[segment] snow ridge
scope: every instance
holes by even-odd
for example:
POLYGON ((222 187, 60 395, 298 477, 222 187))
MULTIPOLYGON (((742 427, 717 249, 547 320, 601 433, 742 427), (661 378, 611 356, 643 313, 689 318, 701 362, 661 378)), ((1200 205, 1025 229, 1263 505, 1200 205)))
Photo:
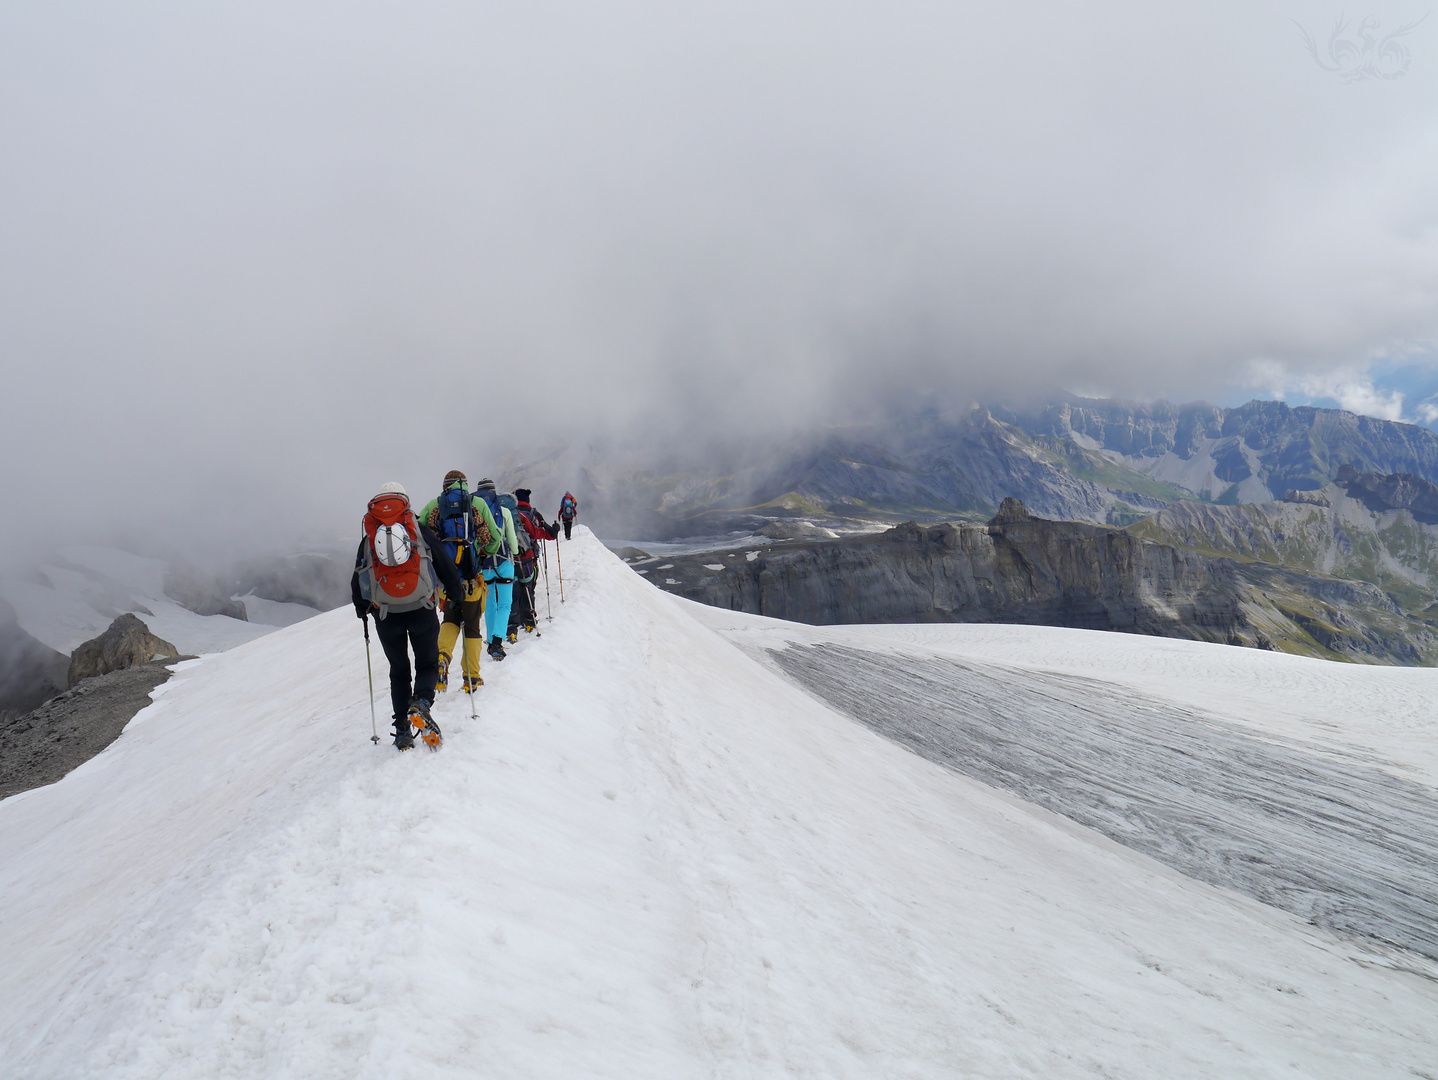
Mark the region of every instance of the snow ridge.
POLYGON ((436 705, 447 743, 438 755, 371 747, 362 639, 349 611, 335 611, 184 666, 105 752, 57 784, 0 802, 1 1056, 7 1075, 31 1077, 303 1077, 1122 1076, 1413 1075, 1438 1041, 1438 984, 1389 968, 1287 915, 1183 876, 1056 816, 921 759, 833 710, 627 569, 581 527, 565 548, 566 603, 502 664, 487 664, 479 721, 453 693, 436 705))

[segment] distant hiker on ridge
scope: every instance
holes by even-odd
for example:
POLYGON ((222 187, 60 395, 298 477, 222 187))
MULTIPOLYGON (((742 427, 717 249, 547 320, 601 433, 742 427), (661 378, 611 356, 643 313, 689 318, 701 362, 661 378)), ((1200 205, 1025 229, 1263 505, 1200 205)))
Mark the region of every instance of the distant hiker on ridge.
POLYGON ((488 654, 495 660, 505 660, 504 640, 507 631, 512 599, 514 572, 513 558, 518 548, 513 516, 510 510, 501 504, 494 481, 485 478, 476 485, 475 493, 477 500, 481 500, 499 525, 497 534, 499 541, 494 551, 486 548, 483 563, 483 577, 489 588, 488 604, 484 614, 489 639, 488 654))
POLYGON ((437 688, 441 693, 447 690, 449 669, 462 625, 464 636, 464 649, 462 664, 464 692, 471 693, 483 683, 480 671, 481 647, 486 638, 484 623, 486 591, 481 575, 483 556, 498 551, 500 544, 500 531, 487 505, 470 494, 465 473, 452 469, 444 478, 441 494, 422 509, 420 517, 437 535, 444 547, 446 561, 454 568, 463 582, 461 588, 445 590, 444 620, 439 632, 439 670, 437 688))
POLYGON ((559 520, 563 522, 565 540, 570 539, 570 533, 572 525, 577 515, 577 501, 571 493, 566 492, 561 501, 559 512, 559 520))
POLYGON ((463 583, 434 532, 414 518, 406 491, 398 482, 387 482, 368 505, 350 587, 357 617, 365 620, 374 613, 377 633, 390 666, 390 681, 396 748, 403 751, 414 747, 413 731, 418 729, 427 745, 437 750, 442 736, 431 715, 438 672, 439 622, 434 610, 437 585, 458 596, 463 583), (411 681, 410 648, 414 654, 413 685, 411 681))
POLYGON ((514 492, 517 505, 517 536, 521 546, 515 562, 516 589, 509 627, 509 641, 515 641, 519 627, 532 634, 536 630, 535 595, 538 576, 538 546, 543 540, 556 540, 559 524, 549 525, 531 504, 531 489, 517 487, 514 492))

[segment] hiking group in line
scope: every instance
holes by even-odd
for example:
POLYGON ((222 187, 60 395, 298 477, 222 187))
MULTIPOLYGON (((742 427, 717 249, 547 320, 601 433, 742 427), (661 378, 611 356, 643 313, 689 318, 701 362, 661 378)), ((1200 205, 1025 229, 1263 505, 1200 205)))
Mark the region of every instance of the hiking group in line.
POLYGON ((479 667, 482 648, 495 661, 506 659, 505 644, 516 642, 520 631, 537 635, 536 590, 541 556, 548 588, 546 541, 557 540, 561 520, 567 540, 579 505, 572 494, 565 492, 556 521, 550 525, 530 503, 530 488, 499 494, 492 479, 481 479, 471 493, 465 473, 452 469, 444 478, 440 494, 415 514, 406 491, 398 482, 385 483, 368 505, 350 587, 356 614, 363 621, 368 659, 369 616, 375 616, 376 633, 389 664, 395 748, 411 750, 417 733, 431 749, 438 749, 443 737, 431 713, 436 694, 447 691, 456 644, 463 640, 460 687, 469 696, 474 716, 473 694, 483 683, 479 667))

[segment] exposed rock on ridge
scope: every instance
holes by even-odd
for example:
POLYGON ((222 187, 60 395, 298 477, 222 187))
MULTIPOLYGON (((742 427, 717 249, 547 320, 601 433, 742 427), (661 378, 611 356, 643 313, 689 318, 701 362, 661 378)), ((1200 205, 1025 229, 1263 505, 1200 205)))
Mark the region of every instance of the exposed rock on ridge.
POLYGON ((908 522, 879 535, 766 548, 752 560, 727 552, 720 572, 705 569, 717 561, 713 554, 675 561, 673 569, 654 574, 655 583, 679 594, 717 606, 810 623, 967 621, 1046 624, 1239 642, 1246 624, 1236 596, 1210 573, 1210 562, 1197 554, 1139 540, 1119 530, 1085 523, 1048 521, 1030 516, 1019 500, 1006 498, 989 524, 949 523, 927 527, 908 522))
POLYGON ((112 743, 137 712, 151 702, 151 692, 172 674, 168 660, 134 666, 83 681, 80 685, 50 700, 32 712, 0 722, 0 798, 57 781, 112 743))
POLYGON ((1416 520, 1427 525, 1438 525, 1438 487, 1418 476, 1410 473, 1381 474, 1359 471, 1351 465, 1344 465, 1338 472, 1337 481, 1346 487, 1350 497, 1358 499, 1369 509, 1378 514, 1386 510, 1408 509, 1416 520))
POLYGON ((1438 643, 1431 629, 1407 616, 1379 586, 1209 555, 1104 526, 1034 518, 1017 499, 1006 499, 989 524, 949 523, 927 527, 908 522, 881 534, 676 558, 626 560, 659 587, 714 606, 814 624, 890 622, 995 622, 1051 625, 1160 635, 1375 662, 1415 664, 1438 659, 1438 643))
POLYGON ((145 623, 136 616, 128 613, 117 617, 102 635, 78 646, 72 654, 68 674, 69 687, 73 687, 84 679, 145 664, 164 657, 176 657, 180 654, 173 645, 151 633, 145 623))
POLYGON ((1421 520, 1438 489, 1411 475, 1382 476, 1343 469, 1344 481, 1282 501, 1231 506, 1179 503, 1130 526, 1129 532, 1142 538, 1194 550, 1209 556, 1234 558, 1246 564, 1262 563, 1308 576, 1324 575, 1373 586, 1417 624, 1404 631, 1423 651, 1422 639, 1438 625, 1438 525, 1421 520))

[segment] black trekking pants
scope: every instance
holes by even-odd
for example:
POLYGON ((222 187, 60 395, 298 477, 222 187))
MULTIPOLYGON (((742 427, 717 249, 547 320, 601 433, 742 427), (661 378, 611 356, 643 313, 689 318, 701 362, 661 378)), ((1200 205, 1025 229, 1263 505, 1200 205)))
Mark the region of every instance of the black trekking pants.
POLYGON ((477 600, 465 599, 459 602, 447 601, 443 621, 449 623, 462 626, 464 635, 472 640, 485 641, 485 632, 484 617, 485 603, 483 590, 477 590, 477 600))
POLYGON ((565 518, 563 520, 564 534, 566 540, 570 539, 571 528, 573 519, 565 518))
POLYGON ((394 720, 406 718, 412 700, 421 699, 433 704, 438 673, 438 653, 439 619, 433 609, 422 608, 406 612, 391 612, 384 617, 375 619, 377 634, 390 665, 390 686, 394 720), (409 654, 411 647, 414 654, 414 678, 411 687, 411 667, 409 654))
POLYGON ((535 621, 533 608, 536 579, 526 581, 516 580, 513 593, 513 599, 508 628, 511 633, 523 627, 533 625, 535 621))

